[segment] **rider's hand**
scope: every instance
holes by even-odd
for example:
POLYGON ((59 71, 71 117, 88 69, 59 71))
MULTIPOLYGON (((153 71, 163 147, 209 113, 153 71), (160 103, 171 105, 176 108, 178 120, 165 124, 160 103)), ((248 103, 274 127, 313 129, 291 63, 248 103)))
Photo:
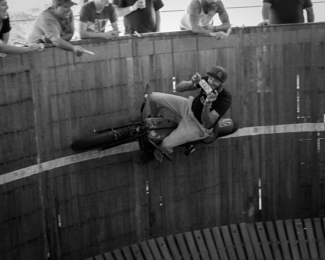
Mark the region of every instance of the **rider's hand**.
POLYGON ((84 52, 84 49, 80 46, 73 46, 73 51, 77 56, 81 56, 84 52))
POLYGON ((218 93, 216 92, 217 93, 211 92, 207 95, 206 102, 213 102, 217 99, 218 93))
POLYGON ((195 86, 199 83, 201 79, 201 76, 197 71, 196 74, 193 75, 191 79, 193 87, 194 86, 195 86))
POLYGON ((220 31, 218 32, 214 32, 210 33, 210 36, 215 38, 219 40, 220 39, 227 38, 229 35, 227 33, 220 31))

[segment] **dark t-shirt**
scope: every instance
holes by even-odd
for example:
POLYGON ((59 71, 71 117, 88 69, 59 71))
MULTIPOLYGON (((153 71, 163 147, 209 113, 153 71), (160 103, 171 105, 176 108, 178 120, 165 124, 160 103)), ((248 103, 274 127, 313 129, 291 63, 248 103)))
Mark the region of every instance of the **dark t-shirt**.
POLYGON ((11 30, 9 16, 7 17, 9 18, 4 19, 3 22, 2 27, 0 31, 0 38, 2 41, 3 37, 3 34, 7 33, 11 30))
POLYGON ((92 1, 87 3, 86 3, 81 7, 80 14, 80 21, 84 23, 87 23, 87 31, 100 32, 105 32, 105 27, 108 20, 112 23, 113 23, 117 21, 117 15, 116 15, 114 7, 110 3, 109 5, 104 7, 103 11, 99 14, 96 12, 96 8, 94 2, 92 1))
MULTIPOLYGON (((125 34, 133 34, 135 30, 139 33, 143 33, 156 32, 157 28, 156 27, 156 12, 164 6, 162 0, 146 0, 146 7, 142 9, 138 9, 125 16, 124 18, 125 34)), ((113 0, 113 4, 121 8, 132 6, 137 0, 113 0)))
MULTIPOLYGON (((220 120, 220 119, 227 111, 230 108, 232 100, 232 96, 230 92, 226 89, 224 88, 218 95, 217 99, 213 102, 212 101, 212 106, 210 111, 214 110, 220 115, 218 119, 215 124, 220 120)), ((199 95, 194 98, 192 105, 192 111, 194 114, 197 120, 202 124, 201 116, 203 108, 203 103, 202 103, 206 98, 207 97, 206 93, 202 90, 201 90, 199 95)), ((205 76, 201 78, 204 79, 207 83, 208 81, 208 76, 205 76)), ((199 84, 197 88, 200 88, 199 84)))
POLYGON ((313 6, 311 0, 263 0, 263 3, 267 3, 271 4, 270 24, 276 24, 297 23, 304 23, 303 9, 305 9, 313 6))

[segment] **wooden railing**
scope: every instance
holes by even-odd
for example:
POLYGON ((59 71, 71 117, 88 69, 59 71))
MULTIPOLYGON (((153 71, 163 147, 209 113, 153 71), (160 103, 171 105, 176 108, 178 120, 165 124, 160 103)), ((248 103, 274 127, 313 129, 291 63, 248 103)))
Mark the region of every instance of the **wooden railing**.
POLYGON ((324 231, 325 219, 316 218, 312 219, 279 220, 275 222, 242 223, 210 228, 156 238, 99 255, 95 257, 89 258, 86 260, 179 260, 183 259, 202 260, 280 260, 310 260, 325 259, 325 240, 324 231))

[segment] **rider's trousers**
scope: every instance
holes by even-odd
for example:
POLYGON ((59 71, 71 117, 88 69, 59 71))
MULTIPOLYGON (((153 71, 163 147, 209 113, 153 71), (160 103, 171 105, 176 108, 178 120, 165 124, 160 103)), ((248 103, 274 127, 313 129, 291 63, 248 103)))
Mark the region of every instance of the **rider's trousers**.
POLYGON ((161 142, 161 147, 165 152, 172 153, 174 147, 193 141, 200 140, 212 135, 212 129, 208 129, 204 128, 202 124, 197 120, 192 111, 191 107, 192 107, 193 98, 191 95, 188 99, 183 97, 169 94, 154 92, 150 96, 150 110, 152 116, 157 116, 161 108, 165 108, 169 110, 179 116, 181 120, 177 128, 167 137, 161 142))

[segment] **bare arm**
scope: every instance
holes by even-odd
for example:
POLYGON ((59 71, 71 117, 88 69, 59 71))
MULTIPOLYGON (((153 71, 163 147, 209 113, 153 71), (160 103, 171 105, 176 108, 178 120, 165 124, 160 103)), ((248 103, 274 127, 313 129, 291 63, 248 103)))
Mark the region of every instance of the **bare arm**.
POLYGON ((81 39, 98 38, 112 39, 117 37, 118 36, 117 27, 117 23, 112 24, 113 29, 114 27, 115 33, 113 31, 107 32, 95 32, 87 31, 87 24, 83 22, 80 21, 79 24, 79 31, 80 37, 81 39))
POLYGON ((212 127, 213 125, 217 120, 220 116, 215 110, 210 111, 211 105, 211 104, 212 103, 208 102, 204 104, 201 116, 202 124, 207 129, 212 127))
POLYGON ((314 14, 313 7, 308 7, 310 8, 306 8, 307 15, 307 19, 308 23, 313 22, 314 22, 315 19, 314 14))
POLYGON ((156 32, 160 32, 161 18, 160 12, 158 9, 156 12, 156 32))
POLYGON ((262 10, 262 16, 263 20, 269 20, 269 16, 271 5, 270 3, 263 3, 262 10))
POLYGON ((133 12, 134 11, 135 11, 139 8, 143 8, 142 4, 138 2, 140 0, 136 1, 134 5, 123 8, 119 7, 116 5, 114 5, 115 10, 118 17, 123 17, 133 12))
POLYGON ((7 44, 9 39, 9 32, 5 33, 2 35, 2 40, 4 44, 7 44))
POLYGON ((57 47, 63 50, 72 52, 76 54, 77 56, 81 56, 84 51, 84 49, 83 48, 79 46, 75 46, 69 43, 63 39, 58 36, 52 36, 49 40, 57 47))
POLYGON ((199 19, 200 19, 198 15, 191 13, 190 14, 190 21, 192 28, 193 33, 196 33, 203 36, 210 36, 210 34, 211 32, 203 27, 199 26, 199 19))
POLYGON ((229 17, 225 8, 222 2, 219 2, 219 13, 218 11, 219 18, 222 24, 218 26, 214 26, 214 32, 220 31, 224 31, 225 32, 229 29, 231 25, 230 24, 229 17))
POLYGON ((183 81, 179 83, 176 87, 176 91, 179 92, 184 92, 188 91, 197 90, 197 86, 191 81, 183 81))
POLYGON ((8 54, 22 54, 32 52, 37 50, 41 50, 39 49, 41 48, 36 45, 34 45, 27 47, 18 47, 5 44, 0 43, 0 52, 8 54))

